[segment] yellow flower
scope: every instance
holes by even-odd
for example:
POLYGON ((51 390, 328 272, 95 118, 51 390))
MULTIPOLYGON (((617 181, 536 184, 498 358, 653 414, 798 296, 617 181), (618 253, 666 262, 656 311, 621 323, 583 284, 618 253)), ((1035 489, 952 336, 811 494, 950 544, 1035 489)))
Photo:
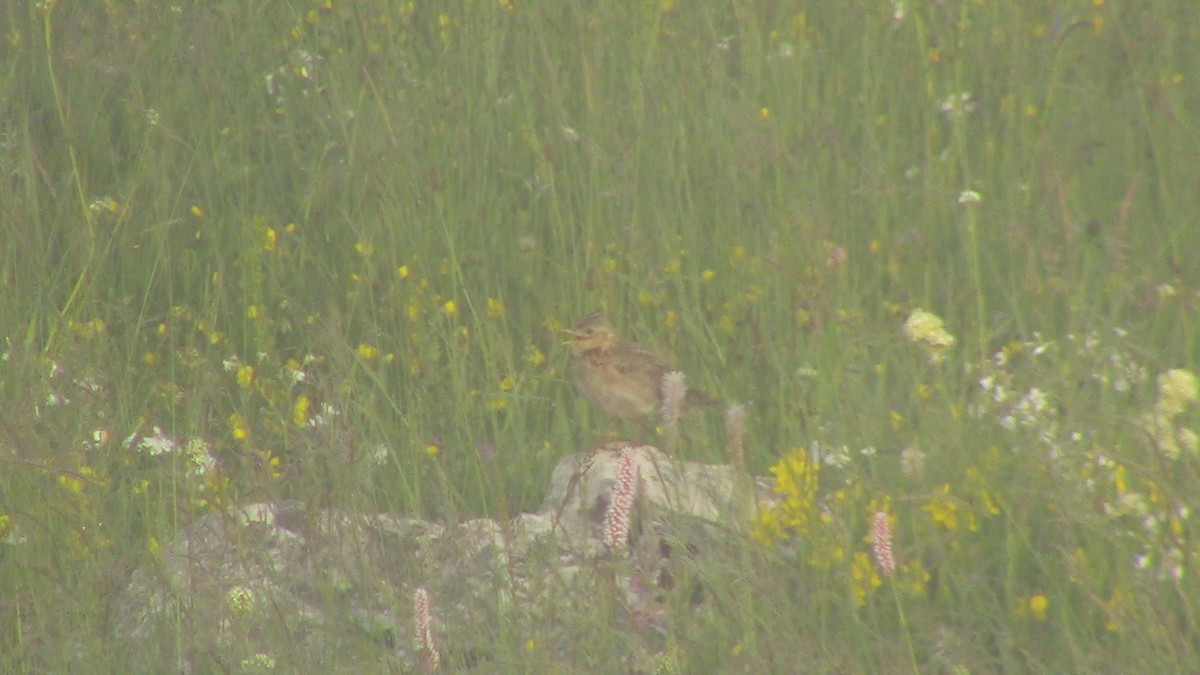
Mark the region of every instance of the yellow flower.
POLYGON ((77 495, 82 493, 83 487, 83 481, 77 476, 66 474, 60 474, 58 479, 61 486, 65 488, 67 491, 77 495))
POLYGON ((505 308, 502 301, 489 297, 486 302, 487 312, 490 317, 495 318, 503 317, 505 313, 505 308))
POLYGON ((310 401, 307 396, 302 395, 296 399, 293 408, 293 423, 298 427, 302 427, 306 426, 309 418, 308 413, 310 406, 310 401))
POLYGON ((363 360, 372 361, 378 357, 379 353, 379 349, 376 347, 362 343, 360 343, 357 350, 359 355, 363 360))
POLYGON ((1039 594, 1035 594, 1029 600, 1029 610, 1034 620, 1041 622, 1046 620, 1049 601, 1045 595, 1039 594))
POLYGON ((942 525, 946 530, 956 531, 958 527, 958 502, 949 494, 950 490, 949 484, 943 484, 939 492, 946 496, 933 499, 927 504, 921 507, 935 523, 942 525))
POLYGON ((868 598, 874 595, 876 589, 882 585, 882 580, 878 573, 877 568, 866 552, 860 551, 855 553, 850 569, 851 593, 856 605, 865 606, 868 598))
POLYGON ((805 534, 816 519, 816 496, 819 486, 819 465, 809 463, 807 451, 795 449, 770 470, 775 476, 774 492, 782 498, 778 503, 760 510, 753 534, 756 539, 768 543, 782 540, 794 535, 805 534))
POLYGON ((533 366, 539 366, 545 363, 547 357, 539 348, 534 345, 529 345, 526 347, 525 360, 533 366))
POLYGON ((924 567, 921 561, 918 559, 902 567, 902 576, 904 580, 904 585, 912 597, 920 597, 925 593, 927 585, 931 580, 932 576, 924 567))
POLYGON ((445 315, 449 317, 454 317, 457 313, 457 306, 454 300, 449 300, 444 303, 442 310, 445 315))
POLYGON ((246 417, 237 413, 232 413, 228 420, 232 436, 237 440, 246 440, 249 436, 248 421, 246 417))
POLYGON ((252 383, 254 378, 254 368, 250 365, 243 365, 238 368, 236 378, 239 386, 244 389, 249 387, 252 383))

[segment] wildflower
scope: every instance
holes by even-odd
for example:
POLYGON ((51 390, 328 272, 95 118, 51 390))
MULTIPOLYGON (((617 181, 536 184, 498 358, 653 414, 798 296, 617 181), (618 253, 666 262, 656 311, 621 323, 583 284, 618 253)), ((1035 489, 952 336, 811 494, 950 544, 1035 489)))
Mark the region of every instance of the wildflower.
POLYGON ((663 377, 661 385, 662 389, 662 408, 661 413, 664 427, 668 441, 672 443, 678 438, 678 424, 682 408, 687 392, 686 378, 683 372, 676 371, 666 373, 663 377))
POLYGON ((632 510, 636 497, 637 488, 640 481, 640 467, 637 463, 634 448, 626 447, 620 451, 618 459, 619 464, 615 481, 610 494, 608 507, 605 513, 602 528, 603 541, 610 550, 623 549, 628 543, 630 531, 632 510))
POLYGON ((768 543, 785 539, 795 534, 806 534, 817 515, 816 496, 819 486, 819 463, 810 462, 808 453, 800 449, 795 449, 769 470, 775 477, 774 491, 781 499, 775 504, 767 505, 760 510, 753 534, 756 539, 768 543))
POLYGON ((531 344, 526 346, 525 353, 525 359, 528 364, 535 366, 542 366, 546 361, 546 355, 536 346, 531 344))
POLYGON ((942 496, 935 498, 921 508, 926 512, 934 522, 939 524, 949 531, 956 531, 958 527, 958 503, 950 493, 950 487, 949 483, 944 483, 939 491, 942 496))
POLYGON ((486 306, 489 317, 494 318, 500 318, 504 316, 505 312, 505 307, 502 301, 489 297, 486 301, 486 306))
POLYGON ((1035 621, 1046 621, 1046 613, 1049 603, 1049 599, 1044 595, 1039 594, 1032 596, 1029 600, 1029 609, 1035 621))
POLYGON ((157 456, 175 451, 178 447, 174 440, 164 435, 159 427, 156 426, 152 428, 153 436, 142 438, 138 443, 138 450, 144 452, 150 456, 157 456))
POLYGON ((850 576, 852 581, 851 592, 855 602, 859 606, 865 606, 868 597, 873 594, 875 589, 882 585, 882 581, 875 567, 871 563, 870 557, 866 553, 859 551, 854 556, 851 562, 850 576))
POLYGON ((436 647, 435 634, 433 628, 433 617, 429 591, 424 587, 418 587, 414 592, 414 647, 421 654, 423 670, 430 672, 436 669, 440 663, 440 653, 436 647))
POLYGON ((77 476, 66 473, 61 473, 58 478, 59 484, 68 491, 77 495, 82 494, 84 483, 82 479, 77 476))
POLYGON ((1159 397, 1154 409, 1143 414, 1139 419, 1139 423, 1153 441, 1160 452, 1169 459, 1177 459, 1184 449, 1194 453, 1200 445, 1200 439, 1193 430, 1177 427, 1175 418, 1200 396, 1200 386, 1195 375, 1187 370, 1175 369, 1164 373, 1158 377, 1159 397))
POLYGON ((237 369, 236 378, 239 386, 244 389, 249 387, 252 383, 254 378, 254 368, 250 365, 243 365, 237 369))
POLYGON ((298 397, 293 405, 292 413, 293 423, 298 427, 306 427, 309 421, 309 410, 311 403, 309 397, 302 395, 298 397))
POLYGON ((907 476, 912 477, 920 477, 923 473, 925 453, 914 446, 908 446, 902 451, 900 460, 902 472, 907 476))
POLYGON ((232 436, 237 440, 246 440, 249 436, 248 419, 244 416, 238 413, 233 413, 228 417, 228 422, 231 429, 232 436))
POLYGON ((275 670, 277 665, 275 659, 264 653, 257 653, 252 658, 241 660, 241 667, 243 671, 248 672, 270 671, 275 670))
POLYGON ((940 110, 948 120, 955 119, 974 112, 976 107, 974 100, 969 92, 964 92, 956 95, 952 94, 942 101, 940 105, 940 110))
POLYGON ((958 204, 968 205, 968 206, 980 203, 982 199, 980 194, 978 192, 971 190, 967 190, 960 193, 958 200, 958 204))
POLYGON ((932 363, 939 363, 945 359, 946 352, 953 348, 956 343, 956 338, 945 330, 941 318, 927 311, 917 309, 910 314, 903 328, 905 336, 910 340, 921 345, 925 348, 927 355, 932 363))
POLYGON ((115 200, 109 196, 105 196, 95 200, 89 204, 89 210, 94 213, 107 212, 111 214, 117 213, 120 209, 120 204, 115 200))
POLYGON ((252 590, 243 586, 235 586, 228 591, 227 596, 227 602, 233 613, 240 615, 245 615, 249 613, 254 609, 256 602, 255 596, 252 590))
POLYGON ((216 467, 216 460, 204 439, 196 438, 188 442, 185 451, 188 467, 188 475, 201 477, 208 476, 216 467))
POLYGON ((1166 372, 1159 376, 1158 381, 1159 392, 1158 409, 1164 415, 1173 416, 1182 412, 1192 402, 1196 401, 1200 395, 1200 386, 1195 375, 1189 371, 1180 369, 1175 369, 1166 372))
POLYGON ((890 525, 887 513, 878 510, 874 516, 871 534, 874 558, 883 576, 888 578, 894 573, 896 565, 892 550, 892 542, 890 530, 890 525))

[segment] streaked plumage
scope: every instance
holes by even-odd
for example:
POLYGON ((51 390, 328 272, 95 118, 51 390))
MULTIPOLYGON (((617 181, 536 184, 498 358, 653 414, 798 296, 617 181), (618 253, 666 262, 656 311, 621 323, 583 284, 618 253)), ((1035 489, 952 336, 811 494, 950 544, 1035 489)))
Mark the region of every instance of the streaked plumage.
MULTIPOLYGON (((620 340, 615 330, 603 312, 597 311, 585 316, 569 333, 570 339, 572 377, 577 390, 604 412, 622 419, 642 418, 658 414, 661 406, 663 376, 674 370, 649 349, 639 344, 620 340)), ((684 409, 714 405, 713 399, 701 391, 689 388, 684 399, 684 409)))

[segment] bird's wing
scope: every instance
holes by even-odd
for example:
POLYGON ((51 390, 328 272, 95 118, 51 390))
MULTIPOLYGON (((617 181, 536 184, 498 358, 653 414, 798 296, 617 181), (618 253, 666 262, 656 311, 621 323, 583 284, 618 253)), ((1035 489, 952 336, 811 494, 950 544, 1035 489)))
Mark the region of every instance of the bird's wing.
POLYGON ((663 375, 670 370, 669 366, 662 361, 656 354, 647 348, 634 343, 622 343, 617 354, 618 358, 614 358, 614 366, 622 375, 644 375, 660 380, 663 375))

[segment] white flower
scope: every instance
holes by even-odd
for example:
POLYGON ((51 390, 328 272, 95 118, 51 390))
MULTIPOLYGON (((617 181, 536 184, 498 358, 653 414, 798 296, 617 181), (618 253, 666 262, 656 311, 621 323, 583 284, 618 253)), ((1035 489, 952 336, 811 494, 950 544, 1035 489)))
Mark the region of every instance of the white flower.
POLYGON ((904 449, 901 454, 901 467, 902 471, 906 476, 913 477, 919 477, 923 472, 925 454, 914 446, 909 446, 904 449))
POLYGON ((972 205, 980 203, 982 199, 980 194, 978 192, 971 190, 967 190, 960 193, 958 200, 958 204, 968 205, 972 205))
POLYGON ((159 427, 156 426, 152 428, 153 435, 151 436, 142 438, 138 444, 138 449, 152 457, 170 453, 178 449, 178 447, 174 440, 164 435, 159 427))

